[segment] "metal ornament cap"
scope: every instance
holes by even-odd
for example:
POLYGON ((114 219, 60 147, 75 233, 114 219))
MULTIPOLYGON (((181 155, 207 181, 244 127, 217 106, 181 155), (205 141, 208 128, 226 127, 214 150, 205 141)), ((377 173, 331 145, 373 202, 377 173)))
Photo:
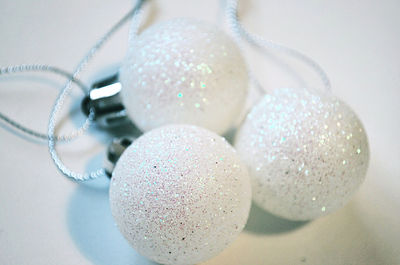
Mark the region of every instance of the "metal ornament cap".
POLYGON ((88 117, 90 110, 94 110, 94 120, 96 124, 103 128, 113 128, 130 123, 130 121, 126 113, 125 107, 123 106, 120 92, 121 90, 121 84, 119 80, 119 76, 118 73, 100 80, 92 85, 88 95, 83 99, 82 104, 82 110, 88 117))

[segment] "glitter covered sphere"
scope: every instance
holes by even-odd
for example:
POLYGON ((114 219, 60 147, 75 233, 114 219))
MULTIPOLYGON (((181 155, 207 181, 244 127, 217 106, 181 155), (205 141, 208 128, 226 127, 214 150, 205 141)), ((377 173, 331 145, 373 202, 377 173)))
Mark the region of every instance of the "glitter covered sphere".
POLYGON ((218 254, 238 236, 247 221, 251 200, 251 186, 246 166, 240 160, 235 150, 221 137, 212 132, 195 126, 183 125, 170 125, 150 131, 136 140, 121 156, 113 173, 110 189, 110 199, 112 214, 122 234, 139 253, 157 262, 164 264, 195 264, 206 260, 218 254))
POLYGON ((248 82, 248 76, 246 66, 240 51, 232 39, 214 25, 210 25, 204 22, 191 19, 174 19, 151 27, 136 37, 131 38, 129 50, 120 71, 123 101, 129 116, 141 130, 146 131, 163 125, 181 123, 197 125, 221 134, 227 131, 233 124, 243 108, 247 94, 248 82))
POLYGON ((235 139, 235 146, 244 163, 248 165, 253 191, 253 199, 258 205, 276 215, 293 220, 310 220, 329 213, 341 207, 347 203, 352 195, 364 180, 369 160, 369 150, 367 138, 363 127, 357 116, 347 105, 330 94, 324 92, 301 89, 280 89, 275 91, 270 95, 266 95, 250 112, 238 132, 235 139))

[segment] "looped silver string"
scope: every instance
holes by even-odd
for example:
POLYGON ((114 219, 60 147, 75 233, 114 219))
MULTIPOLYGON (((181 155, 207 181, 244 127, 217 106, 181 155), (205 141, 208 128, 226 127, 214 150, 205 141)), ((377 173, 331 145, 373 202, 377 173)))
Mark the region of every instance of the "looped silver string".
MULTIPOLYGON (((73 78, 71 74, 66 71, 54 66, 47 65, 43 64, 23 64, 19 65, 15 65, 6 67, 0 67, 0 75, 4 75, 20 73, 27 72, 49 72, 60 75, 69 79, 74 83, 79 86, 84 93, 88 92, 88 88, 81 82, 77 79, 73 78)), ((41 133, 26 127, 16 121, 1 113, 0 114, 0 120, 6 123, 15 129, 28 135, 34 137, 44 140, 48 141, 48 134, 41 133)), ((87 118, 83 125, 79 128, 66 135, 54 136, 56 141, 67 142, 72 140, 78 137, 84 133, 88 128, 91 121, 87 118)))
MULTIPOLYGON (((140 23, 139 15, 143 5, 146 0, 138 0, 134 8, 129 12, 117 23, 93 46, 85 57, 80 62, 72 75, 58 68, 41 65, 35 65, 11 66, 6 68, 2 68, 0 74, 5 74, 13 72, 32 71, 51 71, 68 77, 68 80, 59 94, 56 100, 51 113, 48 126, 48 134, 44 135, 33 131, 11 120, 3 115, 0 118, 16 128, 33 136, 41 138, 47 137, 49 150, 51 157, 59 171, 69 178, 78 181, 83 181, 96 178, 105 174, 104 168, 93 171, 84 173, 78 173, 71 170, 62 162, 55 148, 57 139, 54 133, 57 122, 57 117, 67 97, 71 91, 72 83, 77 82, 79 74, 83 71, 89 62, 97 52, 116 31, 133 16, 133 30, 131 32, 131 37, 135 35, 140 23)), ((309 66, 318 74, 327 90, 330 90, 331 85, 328 76, 320 66, 313 60, 299 51, 257 36, 248 32, 239 21, 237 13, 237 0, 229 0, 227 6, 227 13, 231 28, 236 36, 244 39, 251 44, 263 48, 272 48, 287 54, 302 61, 309 66)), ((94 112, 90 109, 89 117, 83 126, 78 131, 80 136, 89 127, 94 117, 94 112)), ((86 92, 89 91, 85 88, 86 92)))
POLYGON ((278 51, 282 52, 299 60, 306 64, 316 72, 320 78, 326 90, 331 91, 331 85, 328 76, 321 66, 312 59, 303 53, 299 51, 281 44, 268 40, 256 35, 249 32, 244 28, 238 17, 238 0, 228 0, 226 8, 226 13, 232 32, 237 36, 235 37, 244 39, 248 42, 253 45, 261 48, 274 49, 278 51))
POLYGON ((0 67, 0 75, 19 73, 26 72, 51 72, 65 77, 69 79, 78 85, 82 90, 85 94, 90 90, 87 86, 77 79, 73 78, 72 74, 60 68, 53 66, 52 66, 45 64, 21 64, 19 65, 15 65, 4 67, 0 67))
MULTIPOLYGON (((57 117, 63 105, 66 98, 71 90, 72 79, 75 79, 79 76, 80 72, 84 69, 99 49, 103 47, 107 40, 133 16, 133 24, 138 25, 140 21, 141 8, 146 0, 138 0, 136 3, 134 8, 130 11, 107 32, 90 50, 86 56, 81 61, 72 75, 72 78, 66 83, 56 100, 50 116, 48 127, 48 146, 51 157, 59 171, 69 178, 76 181, 83 181, 97 178, 97 177, 105 175, 105 170, 102 168, 94 171, 82 173, 75 172, 69 169, 61 160, 55 148, 56 143, 54 139, 54 132, 57 121, 57 117)), ((92 115, 92 111, 89 116, 92 115)))

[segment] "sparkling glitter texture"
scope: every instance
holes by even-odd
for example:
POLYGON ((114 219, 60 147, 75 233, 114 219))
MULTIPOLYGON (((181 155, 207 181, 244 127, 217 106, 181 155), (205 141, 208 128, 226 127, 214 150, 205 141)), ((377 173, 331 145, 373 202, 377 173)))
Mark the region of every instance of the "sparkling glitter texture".
POLYGON ((241 158, 249 168, 253 190, 253 200, 263 208, 279 216, 294 220, 310 220, 329 213, 343 206, 362 182, 365 176, 369 159, 369 151, 367 138, 363 127, 356 115, 347 105, 333 96, 322 92, 302 89, 280 89, 275 91, 270 95, 266 95, 250 112, 240 129, 235 140, 235 145, 241 158))
POLYGON ((112 213, 121 232, 136 250, 143 255, 161 264, 195 264, 215 256, 234 240, 243 228, 248 217, 251 200, 251 186, 246 166, 240 160, 235 150, 221 137, 207 130, 195 126, 183 125, 171 125, 153 130, 140 137, 123 153, 114 170, 110 190, 110 200, 112 213))
POLYGON ((131 39, 129 51, 121 69, 121 76, 123 100, 129 115, 140 129, 146 131, 163 125, 175 123, 186 123, 204 127, 218 133, 222 133, 230 128, 244 106, 248 85, 248 76, 244 60, 238 48, 232 39, 214 25, 191 19, 176 19, 151 27, 138 36, 131 39))

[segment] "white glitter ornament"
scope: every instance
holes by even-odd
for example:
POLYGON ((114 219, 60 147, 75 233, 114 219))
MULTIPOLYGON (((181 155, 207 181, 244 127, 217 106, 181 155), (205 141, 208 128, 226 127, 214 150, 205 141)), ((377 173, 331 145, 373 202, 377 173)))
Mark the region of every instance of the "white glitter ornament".
POLYGON ((354 112, 344 103, 332 95, 321 92, 302 89, 280 89, 273 91, 272 95, 267 95, 253 108, 240 128, 235 140, 235 146, 242 159, 248 166, 252 183, 253 199, 258 205, 276 215, 293 220, 310 220, 329 213, 345 205, 364 179, 369 161, 369 151, 367 137, 360 121, 354 112))
POLYGON ((138 36, 131 38, 129 51, 120 71, 123 101, 129 116, 141 130, 146 131, 163 125, 182 123, 200 126, 221 134, 228 130, 236 120, 244 105, 247 93, 248 83, 248 76, 245 63, 239 49, 232 39, 214 25, 191 19, 175 19, 150 27, 138 36))
POLYGON ((113 173, 110 189, 110 199, 112 213, 121 232, 134 248, 143 255, 161 264, 195 264, 206 260, 218 254, 238 236, 247 221, 251 202, 251 186, 246 166, 240 160, 235 150, 221 137, 207 130, 195 126, 183 125, 171 125, 150 131, 139 138, 128 147, 119 160, 113 173))

